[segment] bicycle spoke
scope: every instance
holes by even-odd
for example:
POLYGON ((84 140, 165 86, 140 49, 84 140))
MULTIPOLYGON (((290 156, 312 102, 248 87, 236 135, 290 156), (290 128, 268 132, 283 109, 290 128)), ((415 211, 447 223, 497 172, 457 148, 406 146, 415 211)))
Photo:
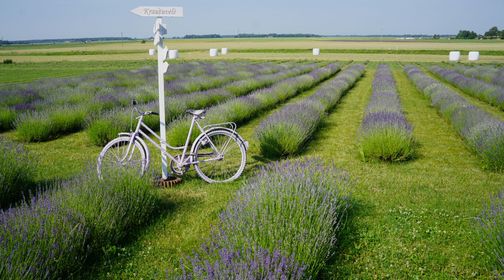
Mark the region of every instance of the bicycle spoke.
POLYGON ((197 151, 196 160, 197 158, 197 170, 199 174, 201 171, 202 179, 213 181, 226 181, 236 177, 236 174, 241 173, 242 167, 244 161, 245 155, 244 149, 241 147, 241 143, 229 132, 220 132, 218 133, 210 134, 205 141, 200 142, 197 151))
POLYGON ((99 160, 99 164, 100 174, 105 174, 105 175, 109 172, 113 172, 118 169, 130 169, 141 174, 143 174, 146 162, 145 155, 141 147, 136 143, 130 147, 129 155, 128 152, 129 140, 118 138, 120 139, 114 140, 118 142, 111 145, 103 152, 99 160))

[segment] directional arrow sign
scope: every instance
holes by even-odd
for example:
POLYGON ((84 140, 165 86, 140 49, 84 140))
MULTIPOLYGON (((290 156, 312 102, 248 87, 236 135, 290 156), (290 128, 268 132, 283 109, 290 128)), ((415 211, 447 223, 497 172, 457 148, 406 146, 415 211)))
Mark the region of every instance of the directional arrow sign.
POLYGON ((133 13, 142 16, 163 17, 183 17, 183 8, 181 7, 148 7, 140 6, 130 11, 133 13))
POLYGON ((165 24, 159 23, 157 21, 153 28, 153 33, 159 32, 161 36, 162 35, 166 35, 167 33, 167 29, 165 24))

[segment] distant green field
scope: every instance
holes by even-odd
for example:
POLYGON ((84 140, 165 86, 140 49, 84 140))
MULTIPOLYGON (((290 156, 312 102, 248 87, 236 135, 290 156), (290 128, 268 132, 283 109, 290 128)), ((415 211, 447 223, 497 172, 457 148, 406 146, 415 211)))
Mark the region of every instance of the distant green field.
MULTIPOLYGON (((339 37, 335 38, 233 38, 211 39, 166 39, 165 43, 168 48, 179 50, 183 59, 198 59, 209 58, 207 49, 227 47, 233 59, 313 59, 311 48, 321 48, 321 55, 316 59, 327 60, 393 61, 422 62, 439 62, 447 60, 448 52, 452 50, 459 50, 464 57, 470 51, 479 51, 481 55, 481 62, 504 62, 504 40, 451 40, 443 39, 439 40, 425 39, 410 40, 391 38, 353 37, 339 37)), ((153 58, 148 56, 148 49, 153 47, 151 42, 133 41, 126 42, 80 43, 37 45, 24 45, 0 46, 0 62, 6 59, 12 59, 16 62, 85 61, 145 60, 153 58)), ((216 59, 230 58, 222 56, 216 59)))

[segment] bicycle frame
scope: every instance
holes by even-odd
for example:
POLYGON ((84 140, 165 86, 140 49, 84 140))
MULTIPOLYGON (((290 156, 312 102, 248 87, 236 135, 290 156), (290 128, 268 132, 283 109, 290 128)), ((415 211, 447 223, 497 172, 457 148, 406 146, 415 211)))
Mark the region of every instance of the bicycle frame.
MULTIPOLYGON (((182 150, 182 153, 179 159, 171 154, 166 150, 164 150, 158 142, 162 144, 163 142, 160 136, 156 133, 149 127, 143 123, 144 114, 143 114, 135 118, 139 120, 138 121, 135 131, 127 134, 130 138, 130 140, 125 157, 122 159, 125 160, 131 152, 135 139, 140 136, 147 140, 151 143, 166 156, 176 163, 178 167, 185 166, 194 164, 198 163, 193 161, 193 155, 189 152, 188 154, 188 149, 191 137, 195 123, 202 135, 207 136, 205 127, 214 127, 217 125, 213 125, 202 127, 197 120, 196 116, 192 116, 190 128, 184 146, 176 147, 171 146, 168 142, 164 142, 169 149, 174 150, 182 150), (142 130, 143 128, 149 133, 153 135, 159 142, 154 141, 149 135, 142 130)), ((217 152, 218 156, 214 159, 208 159, 204 161, 218 160, 222 158, 222 152, 218 150, 212 141, 208 138, 207 138, 213 150, 217 152)), ((236 125, 231 124, 232 128, 236 125)), ((133 153, 129 156, 131 157, 133 153)))

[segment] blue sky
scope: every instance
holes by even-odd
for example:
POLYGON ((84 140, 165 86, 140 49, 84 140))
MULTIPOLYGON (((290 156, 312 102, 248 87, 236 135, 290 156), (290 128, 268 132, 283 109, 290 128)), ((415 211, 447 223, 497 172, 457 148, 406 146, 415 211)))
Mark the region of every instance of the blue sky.
POLYGON ((335 0, 331 1, 313 0, 309 1, 291 0, 267 1, 263 0, 247 1, 215 0, 211 1, 195 0, 176 0, 170 1, 148 0, 75 0, 1 0, 0 5, 0 39, 9 40, 90 37, 113 36, 146 37, 150 36, 154 19, 136 16, 128 11, 138 6, 184 6, 184 18, 167 18, 169 36, 179 36, 187 34, 206 34, 213 33, 226 34, 249 33, 312 33, 326 35, 339 34, 343 35, 388 34, 403 34, 407 33, 420 34, 455 34, 461 29, 467 29, 482 33, 494 25, 504 30, 504 0, 409 0, 335 0))

